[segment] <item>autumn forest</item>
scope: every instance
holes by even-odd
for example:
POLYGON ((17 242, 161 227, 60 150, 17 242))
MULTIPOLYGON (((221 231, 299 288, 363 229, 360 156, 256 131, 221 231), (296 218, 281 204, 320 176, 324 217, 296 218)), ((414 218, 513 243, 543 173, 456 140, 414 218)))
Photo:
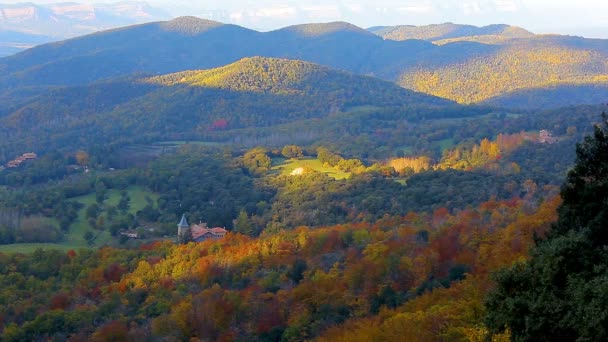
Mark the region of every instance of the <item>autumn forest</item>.
POLYGON ((608 339, 608 197, 607 40, 537 34, 505 24, 479 27, 464 25, 390 26, 365 29, 343 22, 297 25, 265 33, 190 16, 169 21, 130 26, 39 46, 0 59, 0 341, 603 341, 608 339))

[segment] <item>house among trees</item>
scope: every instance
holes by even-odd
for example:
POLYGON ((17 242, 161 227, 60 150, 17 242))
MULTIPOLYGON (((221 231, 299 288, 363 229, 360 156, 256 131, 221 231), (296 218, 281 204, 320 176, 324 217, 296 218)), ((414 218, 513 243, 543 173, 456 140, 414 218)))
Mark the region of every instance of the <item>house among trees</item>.
POLYGON ((27 152, 29 153, 24 153, 20 156, 10 161, 5 165, 10 168, 15 168, 22 164, 24 161, 29 160, 35 159, 37 158, 37 154, 33 152, 27 152))
POLYGON ((121 232, 120 235, 123 235, 129 238, 135 239, 139 238, 139 234, 135 231, 130 230, 130 231, 121 232))
POLYGON ((552 135, 549 131, 545 130, 541 130, 539 133, 539 142, 542 143, 547 143, 551 144, 556 142, 557 140, 556 138, 552 136, 552 135))
POLYGON ((200 242, 212 239, 219 239, 223 238, 228 231, 224 228, 220 227, 208 228, 206 223, 202 223, 195 225, 189 225, 184 215, 183 214, 178 226, 178 242, 181 243, 190 242, 188 241, 200 242))

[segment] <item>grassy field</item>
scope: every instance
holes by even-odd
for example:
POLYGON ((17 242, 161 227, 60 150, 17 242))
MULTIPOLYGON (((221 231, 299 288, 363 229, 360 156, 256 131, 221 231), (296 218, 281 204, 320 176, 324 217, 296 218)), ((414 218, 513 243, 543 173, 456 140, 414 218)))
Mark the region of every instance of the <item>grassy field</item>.
MULTIPOLYGON (((29 253, 39 248, 50 249, 59 249, 64 250, 86 248, 96 248, 107 244, 112 238, 109 232, 96 230, 91 227, 86 218, 86 208, 96 202, 95 193, 91 193, 87 195, 71 198, 69 199, 81 203, 85 206, 79 210, 77 219, 72 224, 63 242, 57 243, 35 243, 4 245, 0 245, 0 252, 20 252, 29 253), (87 231, 91 231, 96 236, 94 246, 89 246, 83 236, 87 231)), ((131 187, 127 189, 130 199, 130 205, 129 212, 133 214, 142 209, 147 205, 146 196, 150 197, 155 205, 158 198, 158 195, 140 187, 131 187)), ((109 190, 104 204, 115 206, 120 202, 120 190, 109 190)))
POLYGON ((329 176, 337 180, 349 178, 351 174, 347 172, 343 172, 338 170, 333 167, 326 167, 317 159, 307 158, 297 160, 296 159, 284 160, 279 164, 273 167, 272 169, 277 170, 281 172, 281 174, 288 175, 295 169, 301 167, 306 169, 310 169, 314 171, 325 173, 329 176))
MULTIPOLYGON (((87 207, 96 202, 95 192, 87 195, 78 197, 71 199, 83 203, 84 207, 78 212, 78 217, 70 228, 69 236, 66 240, 75 242, 80 245, 87 245, 84 235, 88 230, 96 234, 95 247, 101 246, 108 243, 111 238, 110 234, 106 231, 101 232, 92 228, 87 221, 85 214, 87 207)), ((140 187, 131 187, 127 189, 130 199, 130 204, 129 213, 135 215, 137 211, 141 210, 147 205, 146 196, 150 197, 155 204, 159 196, 140 187)), ((107 196, 103 204, 114 206, 118 205, 121 197, 119 190, 109 190, 107 196)))

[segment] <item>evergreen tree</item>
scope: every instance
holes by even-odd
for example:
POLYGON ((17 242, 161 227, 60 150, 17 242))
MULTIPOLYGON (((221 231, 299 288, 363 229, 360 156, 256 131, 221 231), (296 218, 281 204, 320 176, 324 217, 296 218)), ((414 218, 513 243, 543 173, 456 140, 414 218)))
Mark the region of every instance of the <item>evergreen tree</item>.
POLYGON ((235 231, 239 233, 244 235, 253 236, 254 232, 253 231, 253 227, 252 223, 247 214, 245 210, 241 210, 239 214, 234 223, 234 225, 235 231))
POLYGON ((608 340, 608 122, 603 114, 603 123, 595 127, 594 134, 585 138, 584 142, 577 145, 577 155, 575 167, 570 171, 561 191, 563 202, 558 211, 559 217, 545 239, 539 239, 531 252, 531 259, 526 263, 520 263, 501 271, 495 277, 498 286, 490 294, 486 303, 488 311, 486 322, 491 331, 496 332, 510 329, 513 341, 604 341, 608 340))

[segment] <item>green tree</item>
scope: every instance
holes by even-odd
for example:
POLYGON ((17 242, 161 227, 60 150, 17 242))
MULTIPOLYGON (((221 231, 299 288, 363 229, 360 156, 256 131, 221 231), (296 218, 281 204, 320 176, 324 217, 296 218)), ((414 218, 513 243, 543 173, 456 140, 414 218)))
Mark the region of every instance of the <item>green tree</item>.
POLYGON ((91 218, 96 219, 99 214, 101 210, 101 209, 97 203, 93 203, 89 206, 88 206, 85 212, 85 216, 90 219, 91 218))
POLYGON ((603 341, 608 340, 608 237, 608 122, 603 114, 603 123, 595 127, 593 136, 586 137, 582 143, 577 145, 577 155, 575 167, 569 172, 561 191, 563 202, 558 210, 559 218, 545 238, 539 239, 531 252, 529 262, 517 264, 501 271, 495 277, 498 286, 490 293, 486 303, 488 311, 486 322, 491 331, 498 332, 510 329, 514 341, 530 340, 539 341, 603 341))
POLYGON ((235 231, 241 234, 251 236, 254 234, 253 227, 253 225, 245 210, 241 210, 239 214, 234 223, 234 225, 235 231))
POLYGON ((338 164, 343 158, 340 156, 329 151, 327 148, 323 147, 319 147, 318 149, 317 147, 317 159, 323 163, 326 163, 330 165, 330 166, 334 166, 338 164))
POLYGON ((296 145, 285 145, 280 153, 286 158, 299 158, 303 157, 303 153, 302 148, 296 145))
POLYGON ((94 244, 95 236, 91 231, 86 231, 83 237, 85 237, 84 238, 91 247, 94 244))
POLYGON ((95 185, 96 202, 100 204, 104 202, 107 197, 107 189, 104 183, 100 181, 98 181, 95 185))
POLYGON ((98 229, 103 230, 105 227, 105 221, 104 216, 102 216, 100 215, 97 220, 96 223, 96 229, 98 229))
POLYGON ((130 198, 127 191, 122 191, 121 194, 121 198, 117 206, 118 209, 124 213, 128 211, 130 207, 130 198))
POLYGON ((272 162, 271 158, 267 155, 267 151, 261 147, 257 147, 246 152, 242 159, 243 165, 246 168, 253 174, 262 174, 266 172, 270 169, 272 162))

